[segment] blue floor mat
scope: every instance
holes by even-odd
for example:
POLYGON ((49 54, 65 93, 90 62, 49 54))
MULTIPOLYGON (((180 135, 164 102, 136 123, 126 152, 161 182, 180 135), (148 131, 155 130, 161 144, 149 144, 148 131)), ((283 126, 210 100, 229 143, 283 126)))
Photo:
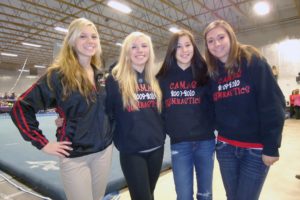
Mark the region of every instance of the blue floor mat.
MULTIPOLYGON (((56 200, 65 200, 66 198, 64 193, 59 171, 58 160, 55 156, 48 155, 38 150, 29 143, 24 141, 17 129, 9 117, 4 115, 0 115, 0 169, 11 175, 19 178, 42 194, 56 200)), ((118 151, 114 148, 111 172, 106 192, 107 194, 116 192, 125 187, 126 187, 126 183, 120 167, 118 151)), ((55 140, 55 129, 54 121, 57 117, 54 115, 42 115, 44 114, 38 116, 41 128, 49 140, 55 140)), ((167 138, 165 148, 165 152, 162 170, 169 169, 171 165, 170 154, 169 141, 167 138)))

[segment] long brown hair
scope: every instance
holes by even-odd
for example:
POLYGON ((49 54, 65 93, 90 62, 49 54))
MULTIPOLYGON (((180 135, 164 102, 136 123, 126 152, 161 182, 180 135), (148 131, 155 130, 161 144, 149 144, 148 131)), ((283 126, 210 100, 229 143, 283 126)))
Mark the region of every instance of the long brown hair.
MULTIPOLYGON (((79 18, 72 21, 68 29, 68 32, 64 39, 63 44, 60 50, 58 55, 54 61, 50 66, 47 71, 47 81, 50 88, 53 89, 51 82, 51 75, 54 71, 58 71, 61 76, 61 83, 63 88, 62 93, 62 99, 65 100, 72 92, 77 91, 87 99, 87 101, 92 100, 91 95, 94 88, 92 84, 89 80, 86 72, 80 64, 75 50, 74 48, 76 40, 80 35, 83 28, 87 26, 91 26, 96 32, 99 38, 99 35, 96 26, 90 21, 84 18, 79 18)), ((94 70, 102 68, 101 53, 100 38, 99 41, 98 48, 96 51, 95 55, 92 56, 91 60, 91 64, 94 70)))
POLYGON ((211 54, 208 48, 207 41, 207 36, 208 32, 217 27, 221 27, 227 33, 230 40, 230 50, 227 61, 226 60, 225 66, 229 74, 230 74, 238 70, 240 66, 242 58, 245 58, 249 64, 253 55, 253 54, 259 57, 261 57, 261 55, 259 51, 254 47, 250 45, 245 45, 238 42, 236 35, 231 25, 227 22, 223 20, 217 20, 212 22, 206 27, 204 31, 205 47, 205 56, 208 67, 209 74, 212 76, 216 75, 218 72, 217 68, 217 64, 216 64, 218 59, 211 54))
POLYGON ((198 85, 202 85, 206 83, 208 80, 207 71, 207 67, 206 63, 204 59, 201 55, 199 50, 197 47, 194 37, 190 31, 186 30, 182 30, 178 32, 173 34, 170 40, 164 61, 160 70, 158 73, 157 77, 161 77, 165 76, 172 67, 176 66, 177 61, 176 60, 176 54, 178 43, 179 38, 183 36, 187 36, 190 40, 193 47, 194 52, 191 61, 191 66, 194 80, 196 80, 198 85))

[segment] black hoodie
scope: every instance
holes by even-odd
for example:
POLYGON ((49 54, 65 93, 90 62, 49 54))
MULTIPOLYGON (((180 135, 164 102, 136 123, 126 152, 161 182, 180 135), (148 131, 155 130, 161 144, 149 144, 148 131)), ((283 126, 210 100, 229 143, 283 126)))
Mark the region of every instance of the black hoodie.
POLYGON ((164 145, 165 135, 163 131, 163 127, 161 117, 156 105, 156 98, 148 83, 145 82, 144 75, 145 74, 136 72, 138 83, 138 92, 136 93, 138 100, 138 104, 139 110, 133 110, 131 107, 123 108, 123 102, 118 83, 112 76, 109 76, 106 83, 107 96, 106 103, 106 107, 110 117, 111 123, 113 123, 115 127, 113 134, 113 138, 116 148, 123 153, 135 153, 164 145))
POLYGON ((218 140, 226 142, 236 146, 247 148, 263 148, 263 154, 270 156, 279 156, 278 150, 281 142, 281 136, 285 118, 285 102, 284 97, 272 73, 271 68, 265 60, 254 56, 249 64, 244 58, 238 71, 230 75, 225 71, 224 63, 218 62, 218 67, 219 75, 214 79, 212 79, 212 86, 213 98, 215 105, 216 121, 218 133, 218 140))
POLYGON ((193 78, 191 66, 183 71, 178 65, 170 68, 170 70, 166 75, 159 77, 160 86, 163 94, 163 118, 166 132, 170 137, 172 143, 176 143, 184 141, 206 140, 214 138, 213 104, 208 86, 197 86, 196 82, 193 78))

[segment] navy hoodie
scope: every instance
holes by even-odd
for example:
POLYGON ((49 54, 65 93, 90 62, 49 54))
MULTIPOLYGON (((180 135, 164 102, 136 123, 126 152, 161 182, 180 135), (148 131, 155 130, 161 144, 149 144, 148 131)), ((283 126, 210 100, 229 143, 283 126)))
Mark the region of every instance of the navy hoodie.
POLYGON ((214 139, 213 108, 213 104, 208 86, 197 86, 197 82, 193 79, 191 66, 183 71, 178 65, 170 68, 170 70, 166 75, 159 77, 160 84, 163 95, 163 118, 167 134, 169 135, 172 143, 176 143, 184 141, 190 141, 214 139))
POLYGON ((114 136, 113 137, 114 143, 118 150, 123 153, 135 153, 164 145, 165 136, 163 129, 162 120, 156 104, 156 97, 149 85, 145 81, 143 73, 137 73, 138 83, 138 90, 137 94, 139 110, 133 110, 131 107, 123 108, 122 98, 118 84, 118 82, 111 76, 108 77, 106 84, 107 95, 106 104, 106 108, 111 121, 115 127, 113 132, 114 136))
POLYGON ((228 75, 224 67, 224 63, 218 62, 218 68, 219 74, 212 82, 213 99, 215 106, 216 121, 218 133, 218 140, 229 143, 235 146, 247 148, 263 148, 263 154, 270 156, 279 156, 278 149, 281 143, 281 137, 285 116, 285 102, 284 97, 277 83, 272 74, 271 69, 266 60, 253 56, 249 65, 244 58, 241 63, 240 70, 232 75, 228 75))

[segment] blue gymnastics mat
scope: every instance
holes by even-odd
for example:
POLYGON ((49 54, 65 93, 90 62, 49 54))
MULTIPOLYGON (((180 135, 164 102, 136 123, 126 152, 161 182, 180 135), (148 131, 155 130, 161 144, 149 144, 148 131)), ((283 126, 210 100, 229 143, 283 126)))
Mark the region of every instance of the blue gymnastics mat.
MULTIPOLYGON (((30 142, 25 142, 21 136, 18 130, 13 123, 8 115, 0 115, 0 169, 5 172, 21 180, 42 194, 55 200, 65 200, 66 198, 64 193, 59 171, 58 159, 54 156, 48 155, 32 146, 30 142)), ((115 148, 113 152, 112 166, 108 184, 106 194, 115 193, 127 186, 119 163, 119 153, 115 148)), ((48 115, 42 114, 37 116, 40 123, 40 127, 49 140, 55 140, 55 128, 54 120, 56 119, 56 115, 48 115)), ((162 169, 163 170, 169 169, 171 166, 169 138, 166 141, 164 159, 162 169)))

